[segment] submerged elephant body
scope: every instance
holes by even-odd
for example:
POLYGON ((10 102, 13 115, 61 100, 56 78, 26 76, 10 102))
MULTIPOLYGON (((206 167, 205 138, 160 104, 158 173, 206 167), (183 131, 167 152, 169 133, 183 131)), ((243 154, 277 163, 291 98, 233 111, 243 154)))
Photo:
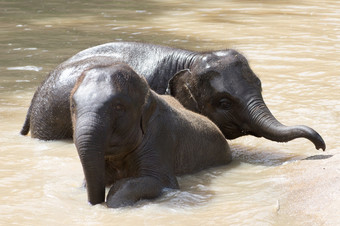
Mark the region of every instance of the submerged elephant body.
POLYGON ((185 109, 180 103, 170 96, 161 96, 150 90, 146 81, 125 64, 114 63, 108 66, 108 61, 101 58, 96 58, 98 65, 84 72, 76 84, 71 94, 71 108, 74 133, 73 138, 81 160, 85 176, 89 202, 94 205, 105 201, 105 186, 113 185, 107 197, 107 206, 112 207, 119 207, 133 204, 141 199, 158 197, 164 188, 179 188, 176 176, 191 173, 214 166, 225 164, 231 161, 231 155, 229 147, 223 135, 215 124, 205 117, 185 109))
POLYGON ((81 70, 85 69, 91 65, 90 57, 107 57, 127 64, 139 74, 145 77, 150 87, 159 94, 167 93, 173 96, 186 108, 208 117, 218 126, 227 139, 232 139, 246 135, 252 135, 280 142, 287 142, 296 138, 306 138, 313 142, 316 148, 325 150, 326 146, 320 135, 312 129, 306 126, 285 126, 276 120, 267 107, 263 100, 261 92, 261 82, 251 69, 245 57, 236 51, 231 49, 207 52, 197 52, 144 43, 120 42, 116 43, 109 43, 93 47, 80 52, 57 67, 41 85, 34 96, 21 133, 26 135, 31 127, 32 136, 42 139, 59 139, 71 137, 71 121, 65 113, 69 112, 68 105, 68 96, 81 70))

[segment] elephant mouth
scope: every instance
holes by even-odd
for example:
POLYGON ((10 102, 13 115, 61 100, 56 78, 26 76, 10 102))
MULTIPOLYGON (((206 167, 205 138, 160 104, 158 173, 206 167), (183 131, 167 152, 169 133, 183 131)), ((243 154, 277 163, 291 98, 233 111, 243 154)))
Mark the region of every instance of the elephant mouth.
POLYGON ((106 156, 114 156, 123 158, 124 157, 131 154, 136 151, 141 144, 142 140, 141 138, 133 142, 120 143, 118 144, 116 143, 110 144, 105 153, 106 156))
POLYGON ((223 132, 223 136, 224 135, 226 139, 231 140, 238 138, 243 136, 252 135, 256 137, 262 137, 258 135, 257 134, 250 131, 242 130, 235 130, 233 131, 223 132))
POLYGON ((240 132, 244 135, 243 136, 249 135, 254 136, 258 138, 263 137, 261 135, 257 134, 258 133, 251 131, 243 130, 240 132))
POLYGON ((128 155, 134 151, 136 149, 134 148, 129 148, 125 145, 113 145, 115 146, 110 146, 105 153, 106 156, 111 156, 122 157, 128 155))
POLYGON ((258 138, 263 137, 262 135, 250 128, 251 127, 247 125, 249 124, 243 123, 239 123, 241 124, 235 123, 231 123, 229 124, 223 124, 220 128, 225 138, 230 140, 235 139, 239 137, 251 135, 252 136, 254 136, 258 138))

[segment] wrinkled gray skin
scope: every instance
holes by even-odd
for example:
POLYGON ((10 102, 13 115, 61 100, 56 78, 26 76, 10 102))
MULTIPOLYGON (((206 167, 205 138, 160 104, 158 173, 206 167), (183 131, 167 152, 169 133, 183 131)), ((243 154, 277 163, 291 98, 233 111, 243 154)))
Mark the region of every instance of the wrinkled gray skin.
POLYGON ((208 117, 219 127, 226 138, 231 139, 246 135, 253 135, 257 137, 264 137, 273 141, 286 142, 298 138, 306 138, 315 144, 316 148, 325 150, 326 146, 321 136, 314 130, 306 126, 285 126, 275 119, 264 102, 261 93, 261 82, 251 69, 245 57, 236 51, 231 49, 207 52, 195 52, 150 44, 127 42, 120 42, 116 43, 110 43, 93 47, 80 52, 56 68, 42 84, 38 89, 34 96, 21 133, 26 135, 31 128, 32 137, 43 139, 59 139, 71 137, 71 121, 68 117, 68 95, 81 71, 87 68, 92 64, 88 58, 95 56, 110 57, 126 63, 139 74, 144 76, 152 89, 160 94, 168 93, 175 97, 187 108, 208 117))
POLYGON ((85 71, 79 79, 71 93, 71 110, 74 133, 73 137, 84 171, 89 202, 94 205, 105 201, 105 186, 113 185, 107 196, 107 206, 113 208, 132 205, 141 199, 151 199, 159 196, 164 188, 179 188, 176 177, 178 175, 193 173, 206 168, 225 164, 231 161, 231 153, 225 138, 216 125, 207 118, 186 109, 176 100, 169 96, 161 96, 150 90, 144 78, 139 76, 128 65, 114 63, 110 65, 108 59, 96 58, 97 66, 85 71))

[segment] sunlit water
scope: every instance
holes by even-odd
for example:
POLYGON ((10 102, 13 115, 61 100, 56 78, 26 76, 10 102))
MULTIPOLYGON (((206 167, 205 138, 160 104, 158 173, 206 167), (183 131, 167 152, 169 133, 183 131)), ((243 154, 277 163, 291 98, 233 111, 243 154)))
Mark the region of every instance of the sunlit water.
MULTIPOLYGON (((286 125, 305 124, 317 130, 323 137, 327 145, 326 154, 338 155, 339 150, 340 90, 340 1, 264 1, 260 3, 256 1, 166 1, 93 1, 86 3, 75 1, 64 3, 57 1, 25 1, 1 0, 0 5, 1 47, 0 68, 0 224, 39 225, 218 225, 277 225, 310 223, 314 216, 300 210, 301 219, 297 222, 288 215, 280 215, 282 210, 281 203, 288 199, 290 190, 286 185, 291 181, 291 169, 297 161, 313 155, 322 154, 308 140, 300 139, 283 144, 252 137, 240 138, 230 142, 235 160, 231 165, 207 170, 200 173, 179 178, 181 191, 168 191, 159 199, 152 201, 142 201, 136 207, 113 210, 100 205, 94 206, 87 205, 87 193, 82 187, 83 173, 74 144, 70 141, 45 142, 18 135, 34 91, 50 70, 80 50, 99 44, 114 41, 141 41, 197 50, 235 48, 244 54, 249 60, 252 68, 262 81, 264 98, 274 115, 286 125)), ((330 219, 315 218, 315 225, 337 221, 330 219)), ((339 169, 333 172, 337 179, 340 173, 339 169)))

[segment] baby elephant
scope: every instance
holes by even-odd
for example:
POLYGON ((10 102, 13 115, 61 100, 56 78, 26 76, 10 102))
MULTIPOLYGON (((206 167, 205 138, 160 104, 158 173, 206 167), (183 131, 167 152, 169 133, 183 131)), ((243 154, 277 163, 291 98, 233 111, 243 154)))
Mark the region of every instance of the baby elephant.
POLYGON ((176 176, 195 172, 210 167, 226 164, 231 161, 231 153, 227 141, 215 124, 205 117, 185 109, 180 103, 170 96, 160 96, 150 89, 145 79, 137 74, 127 65, 120 63, 114 63, 110 65, 100 64, 84 72, 79 78, 70 96, 72 120, 74 131, 73 137, 84 171, 89 202, 94 205, 105 201, 105 187, 112 185, 107 197, 107 206, 114 208, 132 205, 142 199, 151 199, 160 196, 164 188, 178 189, 179 187, 176 176))

